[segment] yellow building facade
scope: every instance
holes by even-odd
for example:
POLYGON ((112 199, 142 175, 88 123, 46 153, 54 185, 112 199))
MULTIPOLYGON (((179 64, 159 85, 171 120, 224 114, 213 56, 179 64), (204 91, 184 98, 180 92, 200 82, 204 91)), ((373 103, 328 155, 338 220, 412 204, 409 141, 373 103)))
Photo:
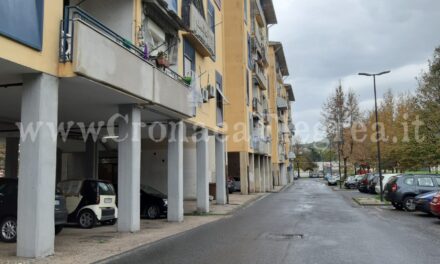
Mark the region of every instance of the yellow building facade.
POLYGON ((228 176, 240 182, 242 194, 268 191, 273 185, 271 174, 271 136, 269 108, 269 102, 270 98, 268 77, 269 55, 268 26, 277 23, 274 7, 272 1, 246 0, 231 0, 224 3, 225 9, 224 13, 225 19, 225 54, 226 96, 230 103, 226 107, 226 117, 228 140, 228 176))
POLYGON ((36 0, 35 8, 20 10, 17 6, 26 4, 26 0, 6 0, 0 4, 11 15, 0 18, 0 107, 0 136, 6 138, 6 158, 9 164, 5 171, 8 177, 19 177, 19 208, 17 222, 20 227, 17 240, 17 255, 27 257, 40 257, 54 254, 53 212, 53 200, 56 182, 75 178, 103 179, 118 184, 118 232, 137 232, 140 228, 140 214, 149 213, 139 202, 139 189, 145 184, 167 194, 168 221, 183 221, 183 199, 196 199, 196 211, 208 213, 211 195, 219 205, 226 203, 226 152, 224 110, 226 103, 224 0, 103 0, 83 1, 36 0), (33 142, 20 137, 20 131, 15 124, 21 121, 25 125, 37 122, 55 126, 54 130, 42 129, 33 142), (72 130, 64 136, 61 131, 70 124, 72 130), (81 131, 82 127, 89 129, 84 135, 81 131), (28 158, 41 156, 45 160, 28 158), (39 244, 34 241, 46 241, 39 244))

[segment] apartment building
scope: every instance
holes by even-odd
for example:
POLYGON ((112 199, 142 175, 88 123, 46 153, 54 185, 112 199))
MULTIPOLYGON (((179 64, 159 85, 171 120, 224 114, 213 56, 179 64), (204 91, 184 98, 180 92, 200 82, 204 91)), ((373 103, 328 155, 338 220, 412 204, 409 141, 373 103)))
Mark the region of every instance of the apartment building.
POLYGON ((240 181, 241 193, 246 194, 254 192, 262 192, 270 190, 273 186, 272 173, 272 150, 273 138, 271 126, 275 125, 270 115, 269 103, 271 94, 268 76, 269 58, 269 26, 277 23, 273 2, 269 0, 233 0, 225 2, 225 29, 228 33, 225 37, 225 56, 227 96, 230 104, 226 106, 226 121, 228 125, 228 176, 240 181))
POLYGON ((226 203, 225 179, 226 151, 224 120, 225 93, 226 89, 224 59, 224 2, 216 0, 132 0, 100 0, 80 1, 36 0, 34 6, 23 0, 7 0, 0 3, 0 130, 0 136, 6 139, 5 176, 19 178, 17 224, 18 228, 17 255, 25 257, 42 257, 54 253, 54 200, 56 183, 61 180, 77 178, 96 178, 109 180, 118 186, 118 232, 137 232, 140 228, 139 188, 142 184, 152 186, 168 195, 168 221, 183 221, 183 198, 196 199, 199 212, 209 212, 209 183, 216 183, 215 199, 218 204, 226 203), (20 133, 38 128, 34 137, 20 133), (21 131, 16 122, 21 122, 21 131))
POLYGON ((293 160, 295 156, 292 149, 292 138, 295 132, 295 127, 293 123, 291 104, 295 101, 292 85, 285 83, 285 79, 289 74, 289 70, 286 61, 283 45, 279 42, 270 42, 269 47, 269 71, 270 109, 270 113, 273 125, 271 126, 272 134, 272 149, 273 177, 275 185, 284 185, 293 181, 293 169, 294 165, 293 160))

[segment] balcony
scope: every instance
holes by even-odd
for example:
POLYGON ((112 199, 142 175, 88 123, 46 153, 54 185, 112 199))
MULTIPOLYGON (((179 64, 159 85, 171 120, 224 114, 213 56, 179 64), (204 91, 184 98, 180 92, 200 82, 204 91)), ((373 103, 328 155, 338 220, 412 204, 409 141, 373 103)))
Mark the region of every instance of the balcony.
POLYGON ((263 107, 259 99, 254 97, 252 101, 252 105, 254 114, 254 116, 261 117, 263 114, 263 107))
POLYGON ((257 22, 260 27, 264 27, 266 26, 266 22, 263 9, 261 5, 260 0, 255 0, 252 2, 253 6, 255 15, 255 18, 257 22))
POLYGON ((199 11, 194 5, 195 4, 190 4, 189 7, 184 8, 186 14, 183 14, 184 22, 187 26, 189 28, 189 32, 184 33, 183 35, 194 47, 203 57, 211 57, 215 55, 215 38, 214 33, 208 24, 205 18, 201 15, 199 11))
POLYGON ((254 79, 258 85, 262 90, 266 90, 268 85, 268 81, 263 69, 258 64, 254 64, 254 70, 253 75, 254 79))
POLYGON ((288 107, 288 103, 286 99, 282 97, 278 96, 277 99, 277 108, 280 110, 286 110, 290 107, 288 107))
POLYGON ((270 145, 266 138, 262 137, 254 137, 253 142, 253 148, 255 153, 262 154, 266 155, 270 153, 270 145))
POLYGON ((150 101, 154 105, 176 113, 180 116, 187 118, 193 115, 188 99, 190 90, 179 75, 168 69, 164 71, 155 67, 153 63, 144 57, 144 52, 127 40, 123 38, 82 10, 76 7, 67 7, 61 31, 60 61, 64 63, 72 62, 72 69, 75 74, 106 85, 125 93, 144 100, 150 101))

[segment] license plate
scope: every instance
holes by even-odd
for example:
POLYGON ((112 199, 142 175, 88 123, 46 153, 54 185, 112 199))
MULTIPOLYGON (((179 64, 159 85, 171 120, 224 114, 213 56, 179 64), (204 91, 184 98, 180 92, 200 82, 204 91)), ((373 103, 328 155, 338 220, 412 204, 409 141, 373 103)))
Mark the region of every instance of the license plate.
POLYGON ((105 198, 104 201, 104 203, 112 203, 112 198, 105 198))
POLYGON ((59 200, 55 200, 55 206, 59 206, 60 205, 60 201, 59 200))

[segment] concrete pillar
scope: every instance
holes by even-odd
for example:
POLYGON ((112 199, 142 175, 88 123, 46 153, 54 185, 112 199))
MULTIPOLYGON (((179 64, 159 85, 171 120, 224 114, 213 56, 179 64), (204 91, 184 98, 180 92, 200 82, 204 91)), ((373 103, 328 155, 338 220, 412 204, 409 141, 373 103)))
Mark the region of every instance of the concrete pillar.
POLYGON ((216 172, 216 196, 217 204, 223 205, 227 203, 226 186, 225 161, 226 157, 225 148, 225 137, 222 135, 216 135, 215 139, 215 151, 216 155, 215 160, 216 160, 215 164, 216 172))
POLYGON ((18 193, 18 202, 17 223, 18 227, 17 240, 17 256, 34 258, 47 256, 54 253, 54 209, 56 166, 58 107, 58 78, 44 74, 30 74, 23 76, 21 115, 22 133, 29 128, 37 132, 36 134, 21 135, 18 193))
POLYGON ((240 184, 241 194, 245 195, 249 194, 249 166, 250 168, 249 161, 249 156, 247 152, 241 152, 239 153, 240 171, 240 184))
POLYGON ((86 146, 85 165, 86 169, 86 173, 85 177, 89 179, 98 179, 99 154, 98 144, 99 143, 94 141, 92 136, 91 135, 88 139, 87 137, 86 146))
POLYGON ((169 135, 168 150, 168 215, 167 217, 169 222, 179 222, 183 221, 184 216, 183 197, 183 140, 184 136, 183 129, 184 126, 182 122, 178 122, 175 126, 171 126, 169 135))
POLYGON ((266 157, 264 156, 262 156, 260 161, 261 165, 261 192, 266 192, 266 178, 267 180, 266 173, 266 157))
POLYGON ((285 165, 283 162, 280 166, 281 181, 281 185, 283 186, 287 184, 286 166, 285 165))
POLYGON ((19 143, 20 139, 18 138, 6 138, 5 162, 5 177, 10 178, 17 178, 18 176, 18 171, 19 147, 19 143))
POLYGON ((202 128, 201 130, 197 132, 196 153, 197 151, 197 211, 201 213, 209 213, 209 178, 208 163, 209 159, 208 154, 209 156, 208 149, 208 131, 206 128, 202 128))
POLYGON ((141 116, 140 109, 132 105, 120 105, 119 110, 120 114, 125 117, 119 119, 118 165, 118 231, 123 232, 135 232, 140 230, 140 169, 141 147, 141 116))
POLYGON ((255 193, 256 188, 255 187, 255 163, 254 154, 249 154, 249 189, 249 193, 255 193))
POLYGON ((271 159, 269 156, 267 159, 267 175, 268 183, 267 181, 268 185, 268 191, 272 191, 273 189, 273 183, 271 167, 271 159))
POLYGON ((261 177, 261 167, 260 156, 258 155, 254 155, 255 171, 254 170, 255 180, 255 190, 257 193, 262 192, 261 177))

